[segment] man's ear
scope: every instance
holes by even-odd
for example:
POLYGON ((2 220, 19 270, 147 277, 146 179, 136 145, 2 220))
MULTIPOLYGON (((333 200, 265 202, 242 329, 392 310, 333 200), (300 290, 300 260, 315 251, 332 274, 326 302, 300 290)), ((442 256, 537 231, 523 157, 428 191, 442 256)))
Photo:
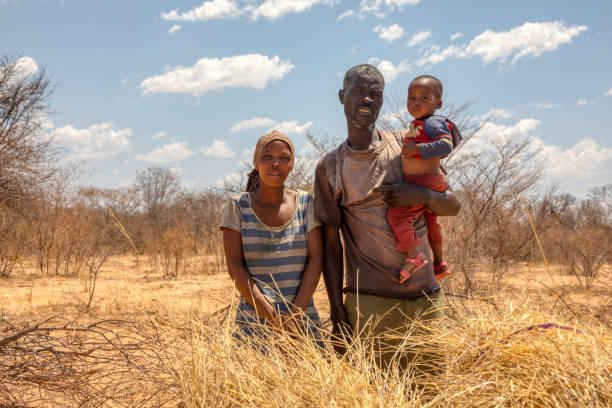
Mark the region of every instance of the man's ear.
POLYGON ((441 108, 443 103, 442 99, 439 99, 436 109, 440 109, 441 108))
POLYGON ((338 93, 339 99, 341 104, 344 104, 343 100, 344 98, 344 89, 340 89, 338 93))

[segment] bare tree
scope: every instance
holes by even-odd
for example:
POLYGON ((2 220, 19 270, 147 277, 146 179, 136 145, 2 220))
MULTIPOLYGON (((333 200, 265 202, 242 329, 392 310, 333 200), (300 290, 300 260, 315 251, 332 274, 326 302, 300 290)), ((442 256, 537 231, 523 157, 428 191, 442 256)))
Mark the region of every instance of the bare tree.
POLYGON ((0 59, 0 208, 4 206, 17 208, 31 192, 36 190, 54 174, 53 159, 57 152, 51 145, 51 138, 45 135, 42 128, 45 114, 49 113, 49 99, 52 89, 43 67, 33 74, 24 69, 24 60, 2 55, 0 59))
POLYGON ((181 191, 180 176, 168 168, 160 167, 149 167, 147 170, 137 173, 135 188, 139 194, 147 217, 152 226, 156 228, 160 227, 160 216, 163 211, 181 191))

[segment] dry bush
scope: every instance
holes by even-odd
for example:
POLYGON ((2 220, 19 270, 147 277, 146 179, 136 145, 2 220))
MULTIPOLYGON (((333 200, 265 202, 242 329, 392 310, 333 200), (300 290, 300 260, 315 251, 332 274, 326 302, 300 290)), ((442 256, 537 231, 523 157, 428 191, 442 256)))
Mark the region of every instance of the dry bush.
POLYGON ((151 258, 154 262, 155 268, 162 271, 166 277, 177 277, 180 272, 185 272, 185 263, 188 253, 192 248, 193 238, 191 235, 191 230, 182 222, 167 228, 157 233, 152 233, 149 237, 147 246, 151 253, 151 258))
POLYGON ((533 238, 524 208, 523 200, 535 186, 541 175, 541 165, 532 162, 536 152, 531 148, 529 138, 506 138, 492 142, 486 149, 471 154, 463 152, 452 158, 453 162, 449 175, 453 186, 460 198, 462 209, 458 216, 443 220, 448 257, 455 269, 461 271, 465 278, 467 291, 475 290, 472 280, 478 264, 484 262, 490 263, 492 271, 501 277, 504 267, 515 261, 520 260, 524 250, 533 238))
POLYGON ((11 275, 15 268, 24 258, 27 253, 30 240, 30 233, 28 224, 26 220, 18 214, 8 208, 4 208, 4 211, 0 208, 0 278, 7 278, 11 275))
POLYGON ((84 273, 90 273, 93 265, 97 264, 99 260, 118 250, 125 243, 124 239, 119 241, 115 239, 116 229, 104 213, 98 210, 87 207, 84 202, 77 199, 70 200, 66 199, 62 204, 52 205, 48 202, 41 202, 38 217, 33 225, 36 243, 34 249, 40 272, 45 275, 77 276, 84 273))
POLYGON ((176 399, 176 387, 173 391, 173 375, 169 370, 168 357, 165 349, 167 345, 150 324, 140 324, 117 320, 98 321, 87 324, 56 317, 35 324, 31 322, 17 323, 4 319, 0 328, 0 407, 44 406, 83 407, 143 407, 161 407, 176 399))

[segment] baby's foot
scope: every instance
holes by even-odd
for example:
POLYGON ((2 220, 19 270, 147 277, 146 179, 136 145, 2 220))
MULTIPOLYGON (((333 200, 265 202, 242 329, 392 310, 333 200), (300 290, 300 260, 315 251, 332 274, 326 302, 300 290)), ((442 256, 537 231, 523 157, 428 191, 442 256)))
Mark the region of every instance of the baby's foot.
POLYGON ((434 271, 435 277, 438 281, 447 276, 451 274, 451 272, 447 263, 445 262, 441 262, 439 263, 434 265, 434 271))
POLYGON ((415 272, 423 267, 428 264, 428 261, 421 252, 414 258, 407 258, 401 271, 400 272, 400 283, 403 283, 409 279, 415 272))

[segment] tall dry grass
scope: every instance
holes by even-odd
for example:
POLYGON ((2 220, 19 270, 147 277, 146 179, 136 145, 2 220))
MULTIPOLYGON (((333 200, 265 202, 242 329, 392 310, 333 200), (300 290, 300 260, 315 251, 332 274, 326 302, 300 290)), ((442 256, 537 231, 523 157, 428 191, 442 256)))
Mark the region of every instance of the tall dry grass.
POLYGON ((548 306, 526 296, 515 300, 493 299, 495 306, 477 300, 449 299, 448 317, 431 327, 407 326, 407 335, 397 354, 418 349, 421 353, 438 356, 441 368, 438 372, 416 374, 413 363, 407 372, 378 368, 372 352, 372 342, 367 339, 353 343, 344 358, 334 354, 329 344, 320 350, 313 342, 282 333, 241 343, 234 336, 233 312, 205 320, 193 314, 185 331, 166 333, 173 338, 174 368, 186 407, 490 407, 494 406, 607 407, 612 405, 612 364, 609 329, 595 324, 583 325, 551 314, 548 306))

